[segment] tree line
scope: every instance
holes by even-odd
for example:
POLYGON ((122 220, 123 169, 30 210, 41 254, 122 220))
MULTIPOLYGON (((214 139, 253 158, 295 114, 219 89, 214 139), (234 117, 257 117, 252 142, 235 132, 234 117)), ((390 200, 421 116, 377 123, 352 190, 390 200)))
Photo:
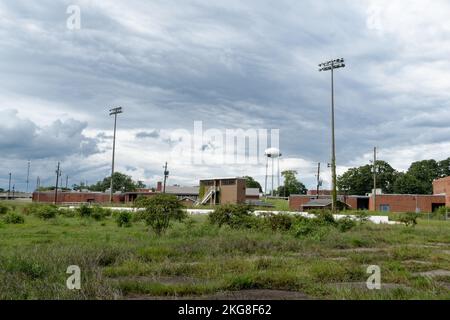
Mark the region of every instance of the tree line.
MULTIPOLYGON (((384 194, 433 194, 433 189, 432 184, 433 180, 444 177, 450 176, 450 157, 441 161, 437 161, 433 159, 414 162, 411 164, 407 172, 400 172, 396 170, 388 163, 384 161, 376 161, 376 166, 377 188, 381 188, 384 194)), ((337 178, 337 187, 341 193, 357 195, 364 195, 372 192, 373 186, 373 163, 355 168, 351 168, 337 178)))

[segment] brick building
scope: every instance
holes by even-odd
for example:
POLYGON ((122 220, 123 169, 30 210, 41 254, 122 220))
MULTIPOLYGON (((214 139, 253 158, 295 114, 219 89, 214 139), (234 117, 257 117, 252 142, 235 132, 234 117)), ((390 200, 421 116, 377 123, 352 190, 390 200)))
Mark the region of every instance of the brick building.
MULTIPOLYGON (((363 210, 368 209, 373 211, 400 212, 421 212, 428 213, 433 211, 442 206, 446 206, 450 207, 450 176, 433 181, 433 195, 390 194, 376 194, 376 209, 374 206, 373 196, 357 196, 351 195, 347 196, 339 195, 338 200, 348 205, 350 209, 357 210, 363 210)), ((316 192, 306 195, 291 195, 289 199, 289 206, 291 210, 300 211, 309 207, 309 203, 313 203, 317 199, 330 199, 329 195, 320 195, 317 197, 316 192)))
MULTIPOLYGON (((259 200, 259 189, 251 188, 246 188, 244 178, 219 178, 200 181, 200 187, 166 186, 166 194, 175 195, 182 202, 187 205, 192 205, 200 201, 209 204, 243 203, 249 200, 259 200), (203 194, 199 195, 202 188, 203 194)), ((72 191, 68 192, 60 191, 58 193, 57 203, 62 204, 91 203, 109 203, 109 193, 95 192, 78 192, 72 191)), ((134 202, 138 196, 146 196, 150 197, 163 192, 162 182, 158 182, 155 192, 149 189, 140 189, 134 192, 118 193, 114 194, 113 199, 113 203, 120 204, 130 204, 134 202)), ((33 202, 54 203, 55 197, 54 190, 47 192, 33 192, 33 202)))

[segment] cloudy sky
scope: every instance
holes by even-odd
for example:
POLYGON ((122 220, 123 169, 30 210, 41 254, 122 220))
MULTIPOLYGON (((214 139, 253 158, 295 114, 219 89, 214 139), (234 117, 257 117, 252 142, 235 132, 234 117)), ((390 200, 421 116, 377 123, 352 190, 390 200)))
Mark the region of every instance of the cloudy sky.
MULTIPOLYGON (((163 163, 169 160, 170 184, 193 185, 203 177, 251 175, 264 182, 264 158, 257 163, 195 163, 187 156, 174 156, 173 151, 183 139, 174 137, 175 129, 194 133, 194 121, 202 121, 204 130, 249 129, 279 129, 279 145, 283 153, 281 169, 297 169, 300 178, 310 188, 314 186, 316 163, 322 162, 325 188, 330 180, 327 165, 330 153, 330 74, 318 72, 317 63, 334 58, 346 58, 346 68, 336 71, 336 123, 338 171, 368 163, 374 145, 380 149, 379 158, 390 162, 397 170, 406 170, 412 161, 431 158, 440 159, 449 157, 450 143, 450 2, 446 0, 289 1, 179 0, 106 1, 3 0, 0 4, 0 187, 8 188, 8 173, 12 172, 16 189, 25 189, 27 161, 31 160, 30 189, 34 187, 37 175, 46 186, 54 183, 54 171, 59 160, 70 184, 86 181, 91 184, 109 174, 110 167, 113 120, 108 114, 109 106, 122 106, 125 112, 119 116, 118 128, 116 169, 150 185, 161 179, 163 163), (80 8, 80 29, 74 28, 72 11, 66 12, 71 4, 80 8)), ((216 141, 206 137, 193 151, 221 150, 216 141)))

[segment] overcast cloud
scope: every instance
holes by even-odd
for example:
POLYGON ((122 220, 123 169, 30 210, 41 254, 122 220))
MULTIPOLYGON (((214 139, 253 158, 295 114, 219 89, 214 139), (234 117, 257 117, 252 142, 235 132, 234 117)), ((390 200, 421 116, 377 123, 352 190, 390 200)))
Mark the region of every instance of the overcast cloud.
MULTIPOLYGON (((379 157, 390 162, 397 170, 406 170, 412 161, 431 158, 442 159, 450 156, 450 63, 450 4, 447 0, 287 1, 180 0, 176 1, 103 1, 8 0, 0 2, 0 187, 7 188, 8 173, 12 171, 17 189, 25 189, 27 160, 31 160, 32 187, 38 175, 45 185, 53 183, 56 163, 61 160, 64 174, 70 176, 70 184, 85 181, 92 183, 109 174, 110 166, 113 118, 108 116, 109 106, 123 106, 124 113, 119 115, 116 168, 152 186, 161 178, 163 165, 179 141, 170 136, 174 129, 193 130, 194 121, 203 121, 204 129, 280 129, 280 146, 283 152, 282 169, 295 169, 308 187, 313 187, 316 162, 321 162, 326 169, 330 151, 330 74, 318 72, 317 64, 332 58, 345 57, 347 67, 336 72, 336 92, 337 160, 339 173, 349 167, 368 163, 373 145, 380 149, 379 157), (66 28, 67 8, 71 3, 81 8, 81 30, 70 30, 66 28)), ((263 183, 265 165, 196 165, 178 159, 169 164, 171 175, 168 183, 192 185, 203 177, 252 175, 263 183)), ((202 149, 214 148, 214 142, 206 141, 202 149)), ((330 176, 327 170, 323 174, 326 188, 330 176)))

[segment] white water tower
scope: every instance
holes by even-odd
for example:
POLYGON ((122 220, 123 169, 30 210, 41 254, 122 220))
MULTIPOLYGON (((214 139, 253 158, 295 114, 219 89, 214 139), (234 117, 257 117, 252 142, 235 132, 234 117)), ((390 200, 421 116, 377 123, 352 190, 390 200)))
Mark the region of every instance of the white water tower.
POLYGON ((280 158, 282 155, 279 149, 275 148, 269 148, 265 150, 266 162, 265 188, 264 191, 266 196, 268 194, 267 189, 268 175, 269 163, 269 159, 271 159, 271 195, 274 196, 274 179, 275 163, 275 159, 277 159, 277 180, 278 188, 280 185, 280 158))

